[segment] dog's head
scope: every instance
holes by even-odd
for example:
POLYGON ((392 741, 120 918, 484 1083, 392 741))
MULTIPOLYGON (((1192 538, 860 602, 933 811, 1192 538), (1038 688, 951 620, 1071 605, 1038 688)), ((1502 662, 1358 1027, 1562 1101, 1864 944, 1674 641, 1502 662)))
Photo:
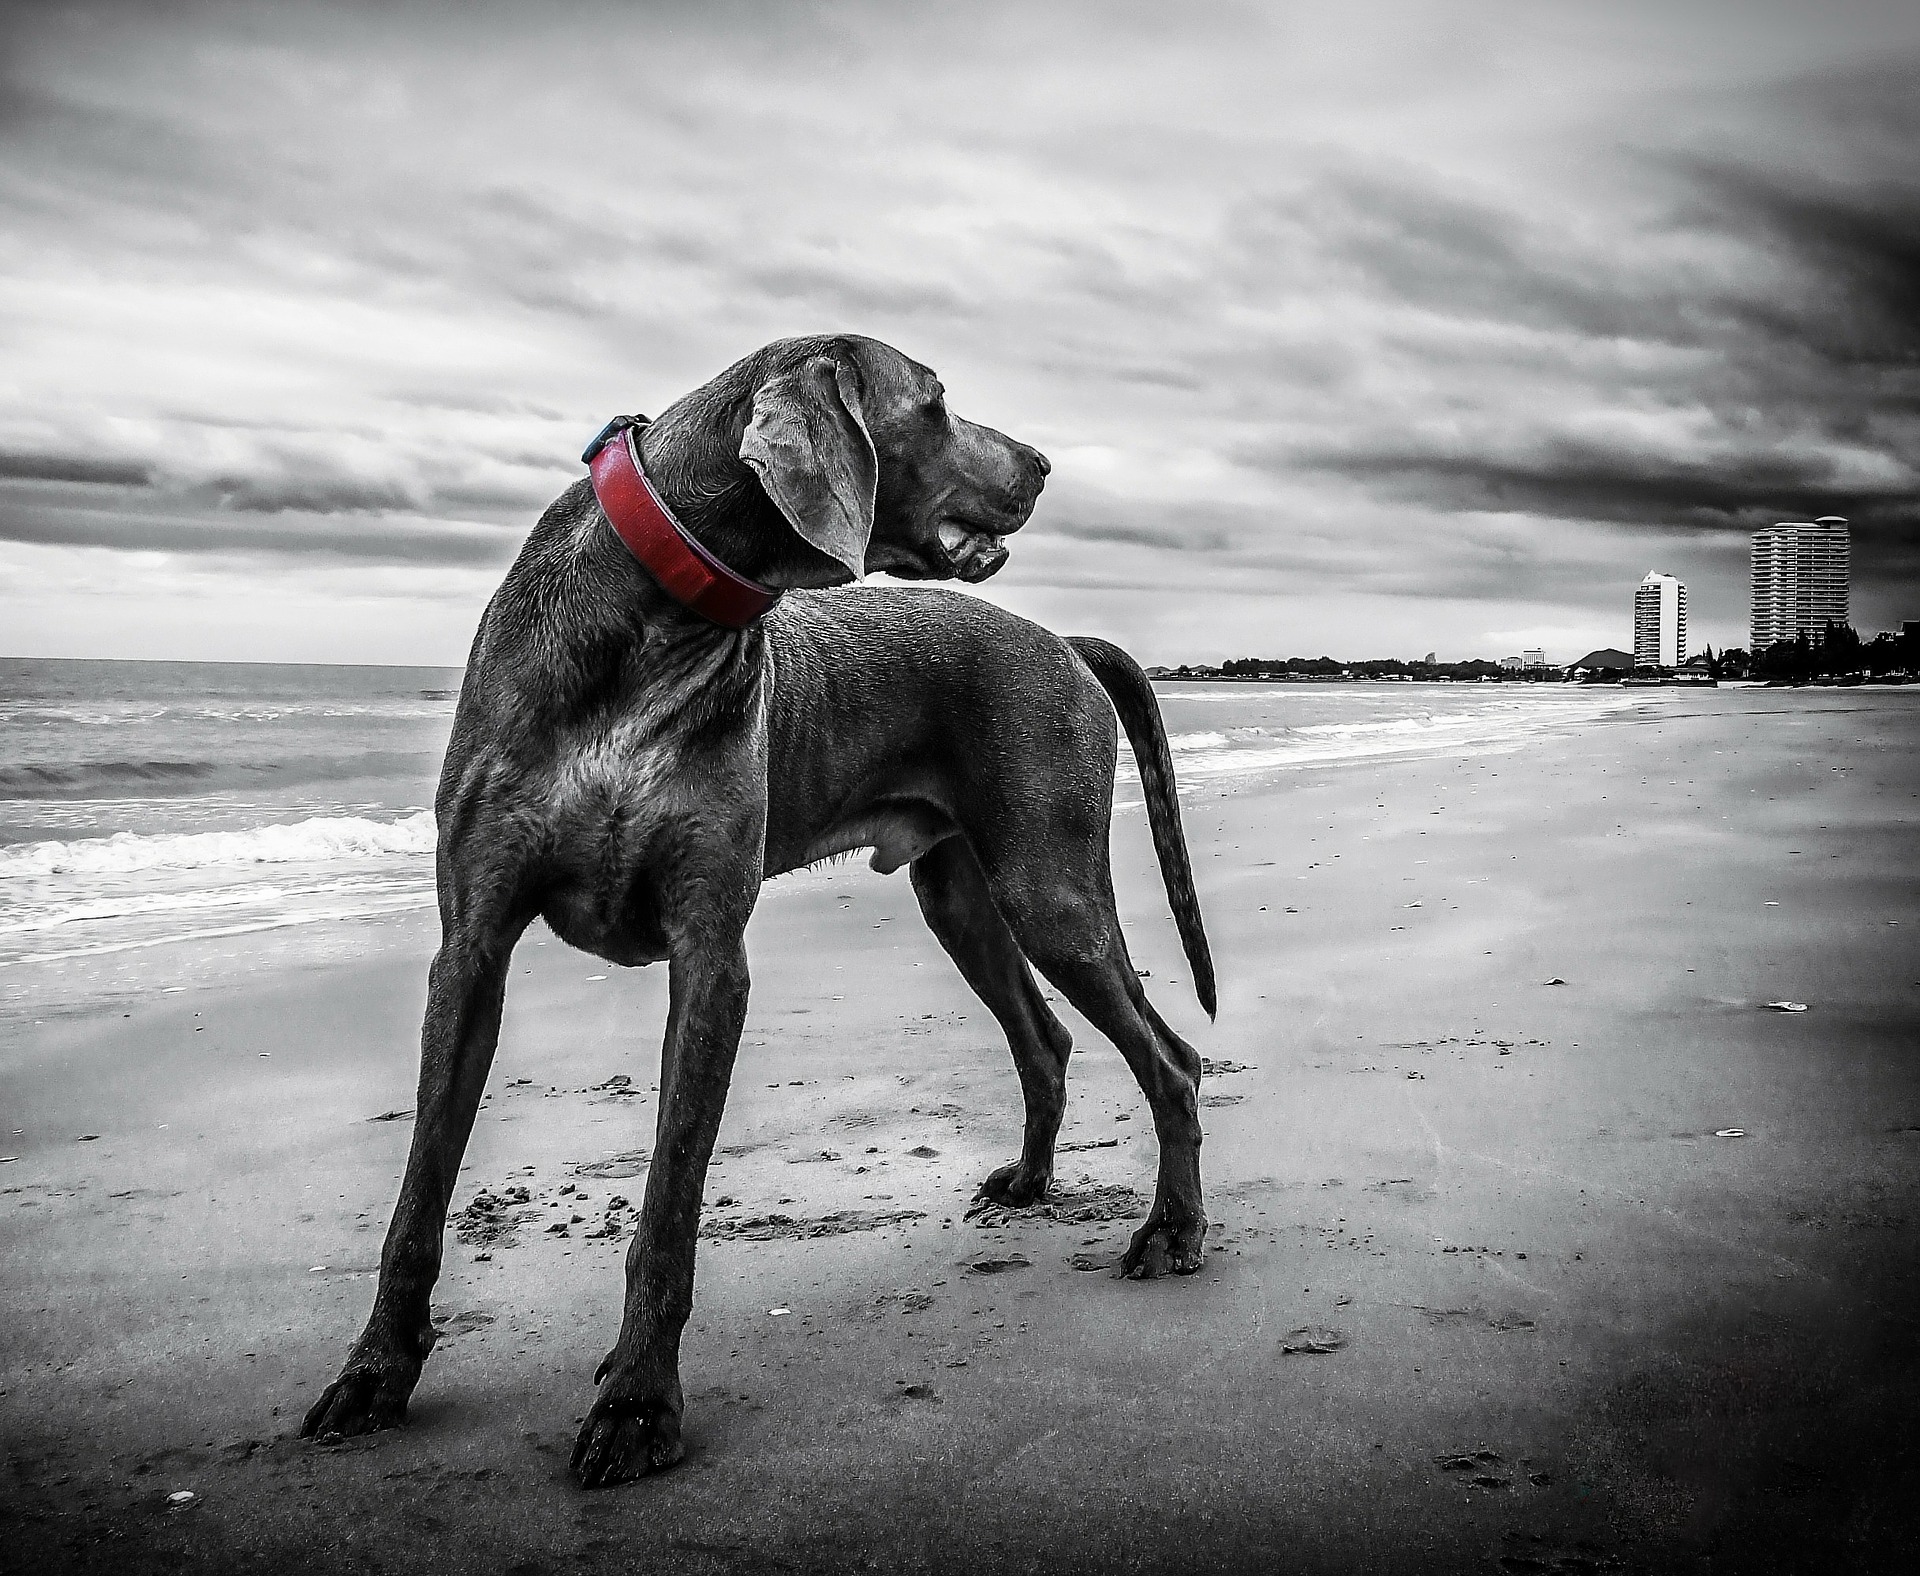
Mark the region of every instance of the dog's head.
POLYGON ((661 418, 665 426, 686 407, 705 412, 730 441, 778 517, 765 522, 788 539, 771 552, 764 538, 753 545, 754 576, 776 586, 826 586, 880 571, 911 579, 985 580, 1007 561, 1005 541, 1029 516, 1051 466, 1038 450, 950 412, 940 380, 932 371, 879 341, 855 336, 779 341, 741 362, 661 418))

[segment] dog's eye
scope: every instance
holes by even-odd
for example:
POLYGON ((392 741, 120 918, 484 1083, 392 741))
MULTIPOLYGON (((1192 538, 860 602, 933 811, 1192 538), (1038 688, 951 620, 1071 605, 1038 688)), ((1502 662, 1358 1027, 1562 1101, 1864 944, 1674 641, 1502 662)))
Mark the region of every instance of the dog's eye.
POLYGON ((922 410, 930 417, 938 418, 946 416, 946 409, 943 388, 936 388, 924 404, 922 410))

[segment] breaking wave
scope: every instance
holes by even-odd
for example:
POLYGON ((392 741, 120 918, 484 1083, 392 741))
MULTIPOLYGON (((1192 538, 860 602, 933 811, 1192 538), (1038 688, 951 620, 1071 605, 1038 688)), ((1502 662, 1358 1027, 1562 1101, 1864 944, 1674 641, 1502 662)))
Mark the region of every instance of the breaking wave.
POLYGON ((239 831, 145 835, 122 833, 110 837, 27 843, 0 849, 0 879, 65 875, 115 875, 141 871, 310 862, 398 855, 431 855, 436 845, 434 816, 427 810, 392 821, 377 821, 362 817, 317 817, 292 823, 266 825, 239 831))

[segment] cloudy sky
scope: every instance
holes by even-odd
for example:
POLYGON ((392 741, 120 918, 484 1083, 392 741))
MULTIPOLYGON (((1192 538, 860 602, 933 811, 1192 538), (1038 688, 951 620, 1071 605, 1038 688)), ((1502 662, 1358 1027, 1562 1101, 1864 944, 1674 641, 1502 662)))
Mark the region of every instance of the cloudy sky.
POLYGON ((841 329, 879 336, 940 370, 955 408, 1045 448, 1055 473, 990 597, 1061 629, 1117 637, 1148 662, 1282 654, 1495 656, 1537 643, 1562 660, 1630 636, 1631 587, 1651 567, 1688 581, 1697 643, 1745 644, 1745 534, 1757 525, 1835 512, 1854 521, 1855 623, 1872 630, 1920 615, 1920 9, 1909 0, 1204 4, 704 3, 677 5, 21 6, 0 19, 0 653, 457 663, 489 593, 542 505, 577 476, 580 444, 613 412, 654 410, 768 338, 841 329))

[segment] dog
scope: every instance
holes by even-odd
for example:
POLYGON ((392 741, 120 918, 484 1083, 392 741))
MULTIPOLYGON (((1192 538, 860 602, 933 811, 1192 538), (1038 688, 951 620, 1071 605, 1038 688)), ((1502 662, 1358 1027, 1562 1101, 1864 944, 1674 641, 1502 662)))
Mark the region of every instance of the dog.
POLYGON ((983 580, 1001 567, 1051 468, 1038 450, 953 414, 932 371, 876 340, 841 336, 779 341, 745 358, 659 415, 614 422, 588 455, 593 471, 547 508, 484 614, 470 654, 436 798, 441 945, 430 967, 415 1128, 368 1322, 337 1377, 303 1419, 302 1435, 330 1439, 400 1424, 435 1336, 429 1313, 450 1198, 495 1052, 511 949, 536 917, 569 944, 622 967, 667 961, 670 985, 654 1153, 627 1261, 623 1320, 571 1458, 582 1486, 611 1485, 669 1467, 683 1456, 679 1342, 690 1313, 701 1197, 749 998, 744 931, 763 880, 859 848, 883 874, 906 866, 927 923, 1006 1033, 1025 1098, 1023 1150, 983 1182, 986 1199, 1026 1206, 1049 1190, 1071 1041, 1034 979, 1029 960, 1123 1053, 1150 1106, 1160 1147, 1156 1198, 1121 1262, 1130 1276, 1197 1271, 1205 1250, 1197 1098, 1202 1062, 1147 1001, 1118 924, 1107 852, 1120 718, 1139 764, 1154 845, 1200 1003, 1214 1014, 1214 980, 1158 708, 1140 667, 1106 641, 1062 638, 976 598, 930 587, 836 589, 876 571, 911 580, 983 580))

